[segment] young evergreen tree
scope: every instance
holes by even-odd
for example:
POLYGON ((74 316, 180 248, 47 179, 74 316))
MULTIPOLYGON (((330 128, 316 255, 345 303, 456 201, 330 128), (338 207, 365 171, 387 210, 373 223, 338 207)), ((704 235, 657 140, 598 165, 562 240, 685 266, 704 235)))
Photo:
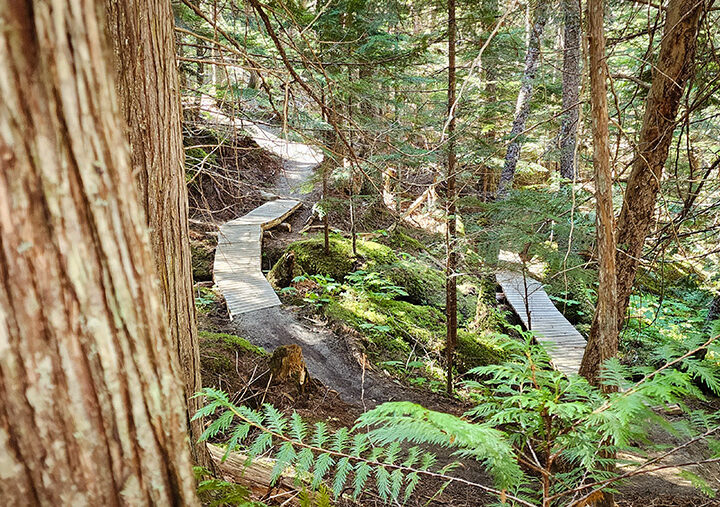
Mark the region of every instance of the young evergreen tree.
POLYGON ((157 291, 157 278, 135 185, 114 82, 102 1, 57 0, 13 3, 0 11, 0 60, 7 71, 0 83, 0 285, 0 454, 2 461, 0 496, 6 505, 197 505, 186 431, 187 425, 178 362, 170 341, 166 314, 157 291))

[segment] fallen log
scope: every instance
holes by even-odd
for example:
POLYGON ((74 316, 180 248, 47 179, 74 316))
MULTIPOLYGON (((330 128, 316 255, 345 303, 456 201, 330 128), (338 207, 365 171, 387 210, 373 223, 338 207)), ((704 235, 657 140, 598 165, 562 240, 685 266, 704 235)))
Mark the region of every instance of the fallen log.
MULTIPOLYGON (((275 460, 268 458, 254 458, 248 465, 248 456, 237 452, 231 452, 223 462, 225 449, 209 443, 207 448, 216 466, 225 481, 241 485, 249 489, 254 497, 265 498, 271 493, 275 495, 285 492, 290 497, 300 490, 294 485, 296 474, 292 468, 288 468, 275 483, 271 485, 272 471, 275 465, 275 460)), ((297 505, 297 502, 289 502, 289 505, 297 505)))

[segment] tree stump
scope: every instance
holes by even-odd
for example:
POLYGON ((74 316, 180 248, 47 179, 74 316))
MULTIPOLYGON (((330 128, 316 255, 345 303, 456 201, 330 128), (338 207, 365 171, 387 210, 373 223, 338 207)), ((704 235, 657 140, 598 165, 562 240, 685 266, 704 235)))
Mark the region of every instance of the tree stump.
POLYGON ((290 286, 294 278, 302 274, 302 269, 295 263, 295 255, 293 251, 288 251, 278 261, 267 278, 272 286, 279 288, 284 288, 290 286))
POLYGON ((297 384, 299 392, 303 394, 305 386, 309 380, 309 377, 303 356, 301 346, 294 344, 277 347, 274 351, 270 360, 270 371, 274 380, 281 383, 284 382, 293 381, 297 384))

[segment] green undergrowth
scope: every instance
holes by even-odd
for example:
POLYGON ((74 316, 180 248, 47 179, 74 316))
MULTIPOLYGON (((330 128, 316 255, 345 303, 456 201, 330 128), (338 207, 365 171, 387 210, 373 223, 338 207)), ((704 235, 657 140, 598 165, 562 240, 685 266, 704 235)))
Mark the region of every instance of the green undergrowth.
MULTIPOLYGON (((444 272, 421 254, 416 257, 404 252, 396 253, 387 246, 371 241, 357 241, 358 256, 353 258, 350 240, 335 235, 331 240, 331 254, 325 255, 322 237, 293 243, 270 273, 269 279, 274 281, 285 280, 284 287, 276 285, 281 292, 298 303, 306 304, 336 323, 351 327, 363 337, 369 355, 378 363, 400 374, 408 373, 408 368, 421 369, 411 373, 418 383, 439 379, 446 338, 444 272), (294 263, 291 282, 285 260, 289 251, 294 253, 294 263)), ((458 309, 460 327, 458 331, 457 368, 461 373, 477 366, 498 363, 504 358, 495 338, 503 320, 489 302, 494 298, 494 290, 477 277, 463 275, 458 280, 458 309)))
POLYGON ((210 288, 198 286, 194 290, 196 311, 199 316, 204 316, 209 314, 215 310, 221 301, 221 297, 216 292, 210 288))
MULTIPOLYGON (((346 324, 362 334, 367 344, 368 353, 378 361, 392 364, 396 361, 420 360, 426 373, 437 374, 440 370, 433 367, 438 364, 444 352, 446 333, 444 313, 432 306, 418 305, 403 301, 374 296, 349 287, 322 307, 323 313, 332 320, 346 324)), ((499 363, 504 357, 492 334, 462 328, 458 330, 457 366, 460 371, 465 371, 475 366, 499 363)))
POLYGON ((247 340, 238 336, 226 333, 221 333, 206 331, 200 331, 199 336, 201 340, 216 343, 228 349, 245 351, 256 355, 265 356, 269 354, 263 349, 264 348, 253 345, 247 340))

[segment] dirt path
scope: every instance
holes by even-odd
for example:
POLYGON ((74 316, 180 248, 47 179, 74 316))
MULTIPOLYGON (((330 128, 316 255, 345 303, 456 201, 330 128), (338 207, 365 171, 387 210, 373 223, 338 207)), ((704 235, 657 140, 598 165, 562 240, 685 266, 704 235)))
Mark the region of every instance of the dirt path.
MULTIPOLYGON (((310 375, 339 393, 345 401, 369 408, 386 401, 408 400, 427 403, 429 394, 405 388, 380 373, 363 370, 360 357, 356 357, 345 339, 328 329, 310 322, 297 315, 297 310, 286 306, 275 306, 234 315, 233 324, 235 333, 246 338, 255 344, 271 350, 281 345, 297 344, 302 347, 310 375)), ((318 149, 285 139, 264 126, 226 116, 210 99, 203 99, 201 107, 204 115, 221 125, 242 129, 249 133, 258 145, 282 158, 284 171, 272 192, 280 197, 296 199, 309 206, 306 184, 311 178, 314 168, 322 161, 322 154, 318 149)), ((439 396, 434 405, 443 404, 443 399, 439 396)), ((249 293, 242 297, 252 298, 254 294, 249 293)), ((256 259, 246 259, 254 263, 256 259)), ((223 294, 228 298, 231 294, 223 294)))

